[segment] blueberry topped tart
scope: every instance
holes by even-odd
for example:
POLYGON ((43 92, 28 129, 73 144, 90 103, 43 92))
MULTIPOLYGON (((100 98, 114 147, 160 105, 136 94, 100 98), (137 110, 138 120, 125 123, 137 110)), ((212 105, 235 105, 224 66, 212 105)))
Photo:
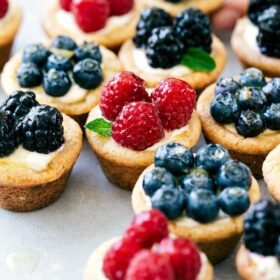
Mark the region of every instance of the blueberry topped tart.
POLYGON ((261 280, 265 279, 270 280, 275 280, 280 279, 280 204, 267 200, 262 200, 252 206, 245 216, 244 227, 245 231, 244 236, 244 245, 239 249, 236 260, 238 271, 242 279, 251 280, 261 280))
POLYGON ((244 65, 249 66, 257 67, 264 71, 269 76, 280 76, 280 70, 279 66, 280 60, 280 0, 250 0, 250 3, 248 12, 248 16, 239 20, 232 35, 232 47, 239 58, 244 65))
POLYGON ((238 77, 223 77, 219 79, 217 83, 210 86, 202 93, 198 101, 197 109, 201 119, 204 133, 207 139, 212 142, 222 144, 229 150, 233 157, 247 164, 257 177, 262 177, 262 164, 268 153, 280 143, 280 78, 266 79, 262 71, 256 68, 248 68, 241 73, 238 77))
POLYGON ((211 262, 218 263, 229 255, 238 242, 243 230, 243 215, 249 208, 251 203, 260 199, 260 190, 257 182, 252 176, 249 168, 244 164, 231 158, 227 149, 217 144, 210 144, 203 146, 195 153, 179 143, 174 142, 161 146, 157 151, 153 165, 149 167, 143 172, 135 186, 132 196, 132 203, 135 213, 152 208, 158 209, 163 212, 168 219, 171 232, 177 236, 193 239, 207 255, 211 262))
POLYGON ((212 34, 210 21, 207 15, 195 8, 190 8, 183 11, 175 17, 162 9, 153 7, 142 10, 141 15, 136 28, 136 33, 132 40, 127 41, 121 48, 119 55, 120 60, 124 66, 125 70, 132 71, 144 79, 147 83, 148 87, 153 87, 160 82, 162 78, 174 77, 186 81, 196 89, 203 89, 217 78, 222 71, 224 67, 226 59, 226 52, 223 44, 216 36, 212 34))
POLYGON ((67 116, 62 114, 56 109, 47 105, 40 105, 36 99, 36 95, 32 92, 15 91, 0 106, 0 171, 1 175, 0 182, 0 207, 15 211, 30 211, 47 206, 54 201, 60 196, 64 189, 74 164, 78 157, 82 146, 82 133, 80 128, 77 123, 67 116))
POLYGON ((23 51, 17 54, 8 62, 4 68, 2 76, 2 84, 4 89, 7 94, 19 88, 26 90, 31 90, 36 93, 38 101, 55 107, 59 110, 73 117, 78 121, 82 121, 93 106, 99 102, 100 90, 103 83, 122 69, 116 56, 110 51, 105 48, 94 43, 86 42, 79 45, 69 37, 65 36, 58 36, 47 44, 33 44, 27 45, 23 51))

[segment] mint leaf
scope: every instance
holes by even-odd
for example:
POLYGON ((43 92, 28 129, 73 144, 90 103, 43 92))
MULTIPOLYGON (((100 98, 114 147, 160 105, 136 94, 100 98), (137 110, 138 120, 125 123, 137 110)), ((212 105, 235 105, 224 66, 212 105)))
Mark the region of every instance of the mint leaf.
POLYGON ((198 71, 209 72, 213 71, 216 67, 216 63, 212 56, 211 56, 206 52, 198 48, 188 48, 182 60, 181 64, 191 69, 191 70, 198 71))
POLYGON ((111 136, 111 132, 112 124, 111 122, 107 122, 105 119, 101 118, 98 118, 86 124, 85 127, 86 128, 101 135, 105 137, 109 137, 111 136))

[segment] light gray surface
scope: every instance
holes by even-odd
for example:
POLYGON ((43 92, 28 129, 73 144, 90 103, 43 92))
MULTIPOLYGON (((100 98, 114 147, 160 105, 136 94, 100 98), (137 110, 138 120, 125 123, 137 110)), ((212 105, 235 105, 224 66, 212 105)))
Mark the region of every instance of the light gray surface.
MULTIPOLYGON (((85 144, 80 157, 74 169, 67 188, 65 192, 57 202, 45 209, 31 213, 21 214, 0 210, 0 280, 19 280, 23 279, 34 280, 73 280, 82 279, 83 271, 88 257, 93 249, 105 240, 121 234, 128 225, 133 215, 130 202, 130 193, 115 187, 106 180, 93 154, 86 143, 85 144), (7 259, 10 255, 21 251, 34 252, 39 256, 39 262, 32 273, 24 274, 13 271, 6 265, 7 259)), ((20 0, 24 10, 24 21, 15 43, 14 52, 23 48, 27 43, 38 42, 45 38, 41 25, 43 11, 47 4, 48 0, 20 0)), ((234 266, 234 255, 215 268, 216 279, 223 280, 239 279, 234 266)), ((237 74, 241 68, 239 63, 229 50, 229 61, 225 73, 230 74, 237 74)), ((228 36, 223 34, 224 40, 228 41, 228 36)), ((200 144, 204 143, 201 138, 200 144)))

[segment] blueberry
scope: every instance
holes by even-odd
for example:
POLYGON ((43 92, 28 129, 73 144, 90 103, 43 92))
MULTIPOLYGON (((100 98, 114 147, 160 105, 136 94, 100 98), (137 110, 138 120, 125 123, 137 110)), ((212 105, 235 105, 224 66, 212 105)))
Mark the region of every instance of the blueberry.
POLYGON ((175 188, 176 186, 176 181, 174 176, 168 171, 164 168, 156 167, 151 171, 144 176, 143 181, 143 188, 145 192, 148 196, 152 196, 157 190, 163 187, 175 188))
POLYGON ((266 95, 268 100, 273 103, 280 103, 280 78, 273 78, 264 86, 262 90, 266 95))
POLYGON ((103 73, 100 65, 97 61, 90 59, 84 59, 76 64, 74 67, 73 72, 73 77, 76 83, 81 87, 87 89, 93 89, 99 86, 101 83, 103 79, 103 73))
POLYGON ((241 108, 244 109, 249 109, 255 111, 259 111, 265 108, 266 104, 267 104, 267 100, 266 96, 262 90, 257 88, 247 87, 243 87, 239 92, 239 97, 238 102, 241 108))
POLYGON ((214 185, 212 180, 208 173, 205 169, 199 168, 195 168, 191 170, 191 171, 188 175, 184 176, 180 179, 180 185, 185 194, 190 194, 192 190, 198 189, 203 188, 201 189, 206 189, 211 191, 214 192, 214 185))
POLYGON ((43 86, 46 93, 51 96, 58 97, 64 96, 69 90, 71 86, 71 81, 66 72, 59 70, 61 71, 54 69, 50 69, 44 76, 44 81, 43 86))
POLYGON ((77 45, 74 40, 67 36, 63 36, 62 35, 55 37, 52 42, 51 45, 52 48, 63 49, 69 50, 72 51, 76 49, 77 47, 77 45))
POLYGON ((280 130, 280 103, 272 103, 267 109, 264 114, 264 117, 267 127, 268 128, 272 130, 280 130))
POLYGON ((205 145, 198 150, 196 155, 195 158, 195 162, 196 166, 200 166, 210 172, 215 173, 218 171, 221 166, 229 160, 230 160, 230 155, 227 149, 225 149, 222 145, 216 144, 207 144, 209 145, 205 145))
POLYGON ((72 64, 70 59, 64 56, 60 55, 53 54, 48 57, 48 59, 46 65, 45 64, 46 71, 48 71, 52 69, 61 70, 67 72, 71 70, 72 68, 72 64))
POLYGON ((160 147, 157 151, 155 158, 155 166, 162 167, 166 168, 168 170, 172 173, 176 175, 183 175, 184 173, 188 173, 188 172, 193 166, 194 162, 194 158, 192 153, 188 148, 183 145, 176 143, 172 142, 174 143, 169 143, 160 147))
POLYGON ((224 165, 222 165, 217 174, 216 179, 217 186, 222 190, 229 187, 240 187, 246 190, 249 190, 252 181, 250 169, 244 164, 235 160, 229 160, 231 161, 227 161, 224 165))
POLYGON ((229 77, 223 77, 218 80, 215 90, 215 94, 217 95, 221 93, 229 93, 233 95, 237 95, 236 94, 241 87, 239 83, 234 80, 233 78, 229 77))
POLYGON ((30 62, 25 62, 27 63, 22 63, 17 70, 17 80, 21 87, 28 88, 33 88, 31 87, 39 86, 42 82, 42 78, 43 76, 41 71, 39 67, 35 64, 30 62))
POLYGON ((152 208, 156 208, 158 209, 165 214, 168 219, 173 220, 181 216, 184 208, 184 197, 180 190, 176 188, 159 188, 154 194, 151 199, 152 204, 152 208))
POLYGON ((242 86, 253 87, 263 87, 265 84, 265 79, 262 71, 256 68, 248 68, 240 74, 240 81, 239 81, 242 86))
POLYGON ((224 124, 226 124, 234 122, 238 117, 240 113, 240 111, 238 103, 235 97, 230 93, 225 92, 223 93, 219 93, 221 94, 215 96, 215 98, 212 103, 210 109, 212 117, 219 123, 224 124))
POLYGON ((197 221, 201 223, 207 223, 213 221, 217 216, 219 211, 219 207, 218 200, 215 194, 208 190, 202 189, 198 189, 192 191, 187 200, 187 215, 197 221))
POLYGON ((265 129, 265 124, 261 117, 262 116, 258 113, 250 110, 247 110, 242 112, 239 118, 236 123, 236 128, 239 134, 245 137, 254 137, 262 133, 265 129))
POLYGON ((94 43, 90 42, 85 42, 77 48, 74 52, 74 59, 77 63, 78 62, 87 58, 89 58, 98 61, 100 64, 102 61, 102 55, 99 46, 94 43))
POLYGON ((47 59, 49 55, 49 52, 47 48, 46 48, 41 44, 31 44, 27 46, 26 46, 23 52, 22 62, 31 62, 39 66, 43 65, 47 59))

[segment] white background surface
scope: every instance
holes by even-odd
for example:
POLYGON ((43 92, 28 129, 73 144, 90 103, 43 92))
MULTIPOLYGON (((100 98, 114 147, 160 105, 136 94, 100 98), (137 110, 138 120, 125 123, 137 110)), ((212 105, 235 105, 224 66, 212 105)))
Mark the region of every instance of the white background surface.
MULTIPOLYGON (((65 192, 57 202, 47 208, 31 213, 14 213, 0 209, 0 280, 77 280, 83 278, 83 271, 88 257, 93 249, 103 241, 121 234, 129 224, 133 214, 130 202, 130 193, 116 187, 109 183, 103 174, 93 154, 85 141, 85 144, 80 157, 75 167, 65 192), (24 273, 12 270, 7 265, 7 260, 13 253, 23 257, 22 251, 35 256, 38 264, 31 273, 24 273)), ((43 13, 48 1, 44 0, 19 0, 24 9, 24 20, 14 46, 13 52, 20 50, 27 44, 33 42, 39 42, 46 38, 41 27, 43 13)), ((216 279, 223 280, 232 280, 239 279, 235 270, 234 255, 215 268, 216 279)), ((229 60, 225 74, 237 74, 241 68, 229 49, 229 60)), ((22 269, 26 270, 31 261, 25 258, 21 263, 22 269)), ((222 35, 224 41, 228 42, 228 35, 222 35)))

